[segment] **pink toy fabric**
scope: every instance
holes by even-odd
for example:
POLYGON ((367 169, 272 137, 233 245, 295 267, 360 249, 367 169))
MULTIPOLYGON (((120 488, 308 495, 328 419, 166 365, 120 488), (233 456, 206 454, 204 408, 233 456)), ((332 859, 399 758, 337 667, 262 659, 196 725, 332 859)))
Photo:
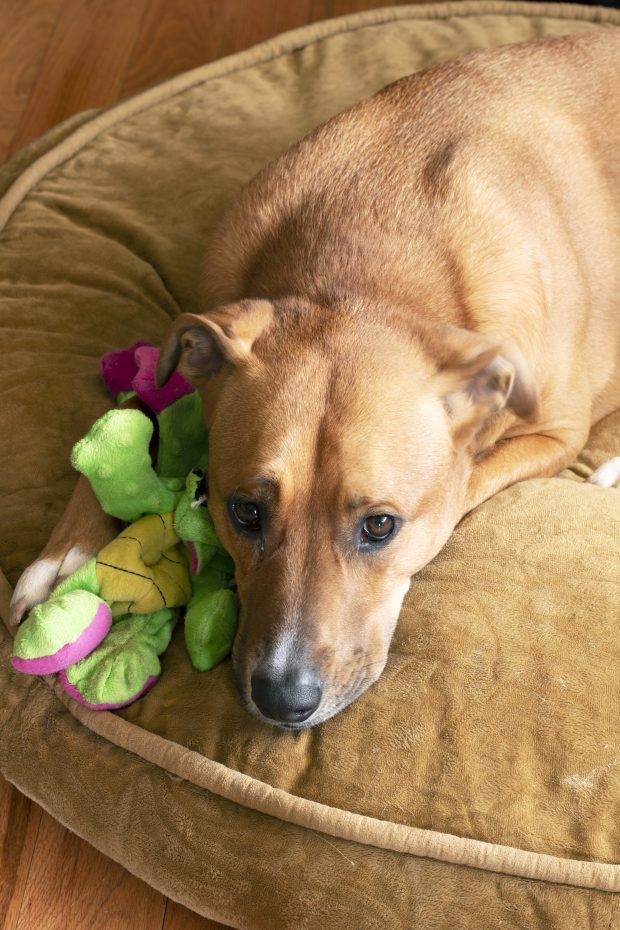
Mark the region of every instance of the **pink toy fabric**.
POLYGON ((102 356, 100 363, 101 375, 110 393, 116 396, 121 392, 134 391, 150 408, 156 415, 177 400, 194 390, 179 372, 175 372, 164 388, 157 388, 155 381, 155 374, 159 350, 147 341, 140 340, 128 349, 108 353, 102 356))
POLYGON ((190 569, 190 574, 195 577, 198 573, 199 562, 199 558, 197 550, 195 544, 191 541, 186 541, 186 545, 190 551, 192 559, 190 569))
POLYGON ((105 639, 112 625, 112 615, 109 606, 102 602, 99 606, 91 622, 76 640, 67 644, 52 655, 29 659, 13 656, 10 662, 18 671, 33 675, 46 675, 58 672, 82 659, 89 654, 105 639))
POLYGON ((159 350, 151 346, 141 346, 134 352, 138 370, 131 385, 137 394, 151 409, 156 415, 186 394, 192 393, 194 389, 179 372, 175 372, 164 387, 158 388, 155 381, 155 374, 159 350))
POLYGON ((100 372, 104 382, 111 394, 115 396, 122 392, 133 390, 133 381, 138 371, 138 365, 135 358, 136 351, 142 347, 153 347, 148 341, 140 340, 128 349, 106 353, 100 360, 100 372))

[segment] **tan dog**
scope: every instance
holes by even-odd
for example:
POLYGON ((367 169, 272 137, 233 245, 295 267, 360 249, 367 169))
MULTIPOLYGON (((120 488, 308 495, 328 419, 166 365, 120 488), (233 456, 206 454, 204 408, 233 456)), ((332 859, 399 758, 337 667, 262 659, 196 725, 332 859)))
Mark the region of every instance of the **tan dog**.
MULTIPOLYGON (((620 30, 606 29, 588 35, 489 50, 403 80, 325 124, 260 174, 240 196, 209 245, 205 274, 205 314, 177 318, 163 344, 158 374, 163 383, 178 365, 201 392, 211 433, 210 509, 222 539, 235 558, 242 613, 233 662, 243 702, 260 718, 293 728, 317 724, 342 709, 380 676, 409 578, 437 554, 463 514, 507 485, 532 476, 552 475, 573 461, 585 442, 591 424, 620 405, 620 30)), ((14 619, 47 594, 57 577, 94 552, 111 533, 83 484, 45 551, 17 584, 14 619), (76 506, 90 510, 88 531, 74 518, 76 506)), ((602 485, 620 484, 620 458, 593 476, 602 485)))

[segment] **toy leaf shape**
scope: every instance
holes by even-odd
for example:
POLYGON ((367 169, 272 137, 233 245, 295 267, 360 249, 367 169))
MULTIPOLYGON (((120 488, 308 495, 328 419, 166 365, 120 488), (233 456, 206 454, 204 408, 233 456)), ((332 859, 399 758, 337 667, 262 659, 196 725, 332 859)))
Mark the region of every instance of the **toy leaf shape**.
POLYGON ((86 590, 76 589, 52 596, 48 601, 35 606, 17 632, 12 659, 12 665, 20 671, 30 674, 51 674, 76 662, 93 650, 105 637, 112 623, 111 613, 107 604, 94 594, 86 590))
POLYGON ((199 487, 204 478, 201 469, 195 469, 188 474, 186 485, 186 489, 177 506, 174 519, 175 530, 179 536, 187 545, 192 555, 191 570, 192 576, 199 576, 214 557, 224 556, 231 577, 234 573, 234 565, 221 543, 217 534, 211 517, 206 507, 197 501, 199 487))
POLYGON ((193 667, 200 671, 208 671, 225 658, 231 651, 237 627, 237 606, 235 594, 228 588, 217 587, 214 591, 210 582, 206 581, 204 587, 196 592, 186 611, 184 631, 186 645, 193 667))
POLYGON ((110 709, 122 707, 132 702, 154 684, 159 676, 161 668, 158 656, 167 648, 179 613, 173 609, 166 608, 147 614, 125 616, 116 620, 104 642, 88 656, 65 670, 60 677, 64 688, 78 700, 96 709, 110 709))
POLYGON ((204 412, 200 396, 195 392, 184 396, 160 412, 158 417, 159 441, 157 460, 157 473, 162 477, 184 476, 193 468, 205 468, 208 462, 208 434, 204 420, 204 412))
POLYGON ((130 523, 144 513, 157 513, 175 510, 178 496, 164 486, 152 467, 149 446, 153 431, 153 426, 149 418, 139 411, 131 409, 114 409, 103 415, 91 428, 88 434, 75 445, 72 452, 72 465, 88 478, 99 501, 106 512, 130 523))
POLYGON ((149 613, 165 607, 175 607, 187 602, 192 594, 188 570, 186 552, 180 543, 173 526, 173 513, 153 515, 147 515, 129 526, 100 551, 96 559, 97 576, 100 584, 100 594, 111 606, 113 615, 149 613))

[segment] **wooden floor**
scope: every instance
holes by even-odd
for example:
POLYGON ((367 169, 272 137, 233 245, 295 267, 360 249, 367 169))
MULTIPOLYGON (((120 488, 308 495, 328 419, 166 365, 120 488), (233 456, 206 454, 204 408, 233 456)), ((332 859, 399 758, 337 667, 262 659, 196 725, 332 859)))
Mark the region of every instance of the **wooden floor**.
POLYGON ((278 33, 321 19, 383 6, 397 5, 400 0, 209 0, 0 0, 0 162, 56 123, 83 109, 108 105, 181 72, 241 50, 278 33))
MULTIPOLYGON (((278 33, 317 20, 381 6, 396 5, 396 0, 125 0, 0 0, 0 163, 55 124, 86 108, 106 106, 181 72, 248 47, 278 33)), ((0 778, 0 930, 204 930, 221 926, 170 901, 80 840, 0 778)))

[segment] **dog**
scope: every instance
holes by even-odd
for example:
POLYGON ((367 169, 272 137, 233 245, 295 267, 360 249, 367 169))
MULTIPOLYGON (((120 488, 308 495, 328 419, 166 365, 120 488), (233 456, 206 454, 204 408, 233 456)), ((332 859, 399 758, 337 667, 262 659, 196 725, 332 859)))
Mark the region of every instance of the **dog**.
MULTIPOLYGON (((204 272, 204 313, 181 315, 171 326, 161 348, 157 378, 162 385, 177 367, 200 392, 210 433, 209 508, 222 542, 234 557, 241 611, 232 660, 242 702, 258 719, 291 731, 317 725, 343 709, 380 676, 410 577, 437 555, 463 515, 508 485, 532 477, 553 475, 576 459, 592 424, 620 406, 620 30, 609 28, 583 35, 488 49, 401 80, 318 128, 259 174, 240 195, 208 243, 204 272)), ((19 580, 12 603, 14 622, 111 538, 119 527, 102 512, 82 479, 69 506, 40 557, 19 580)), ((620 486, 619 457, 599 469, 590 480, 603 487, 620 486)))

